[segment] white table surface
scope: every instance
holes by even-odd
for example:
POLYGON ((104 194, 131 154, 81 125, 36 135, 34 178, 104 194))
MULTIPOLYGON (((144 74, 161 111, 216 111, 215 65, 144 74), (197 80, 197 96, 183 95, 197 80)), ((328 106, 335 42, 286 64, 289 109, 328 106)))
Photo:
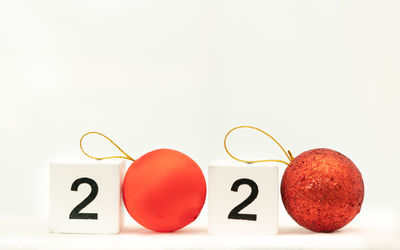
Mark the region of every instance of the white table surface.
POLYGON ((58 249, 138 249, 339 249, 400 249, 400 230, 397 219, 393 220, 387 217, 373 219, 365 216, 361 219, 357 218, 350 224, 344 228, 334 233, 315 233, 302 228, 294 223, 280 222, 279 234, 274 236, 219 236, 209 235, 207 231, 207 225, 205 216, 182 230, 172 233, 155 233, 132 223, 130 218, 125 218, 128 223, 120 234, 108 235, 64 234, 57 234, 49 233, 47 229, 47 220, 38 218, 15 216, 0 216, 0 249, 58 249))

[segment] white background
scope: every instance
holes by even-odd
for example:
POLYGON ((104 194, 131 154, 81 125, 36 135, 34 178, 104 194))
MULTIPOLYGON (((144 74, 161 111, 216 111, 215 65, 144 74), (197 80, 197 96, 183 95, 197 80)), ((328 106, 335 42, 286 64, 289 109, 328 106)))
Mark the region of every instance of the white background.
MULTIPOLYGON (((79 139, 84 132, 94 130, 106 133, 135 158, 153 149, 167 147, 182 151, 197 161, 205 172, 211 160, 224 157, 223 140, 225 134, 233 125, 250 124, 267 130, 296 155, 311 148, 326 147, 338 150, 353 160, 363 174, 365 185, 365 202, 360 216, 368 216, 370 210, 399 217, 400 202, 398 196, 400 167, 398 162, 400 117, 400 31, 400 1, 307 1, 246 1, 222 0, 88 1, 0 1, 0 104, 1 154, 0 175, 0 215, 28 214, 46 218, 48 210, 48 166, 50 161, 87 161, 79 149, 79 139)), ((232 135, 230 142, 233 152, 243 157, 284 159, 284 155, 274 144, 255 132, 242 131, 232 135)), ((115 150, 100 138, 92 136, 87 143, 88 152, 102 155, 115 150)))

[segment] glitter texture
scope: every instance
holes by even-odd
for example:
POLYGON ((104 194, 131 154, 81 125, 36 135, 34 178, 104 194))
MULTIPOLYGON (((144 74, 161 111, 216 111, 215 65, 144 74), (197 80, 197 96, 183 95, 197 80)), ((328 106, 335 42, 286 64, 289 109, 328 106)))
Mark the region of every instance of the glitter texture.
POLYGON ((343 227, 351 221, 360 211, 364 195, 364 186, 361 174, 357 168, 351 160, 342 154, 336 151, 328 149, 314 149, 305 152, 293 159, 285 171, 281 183, 281 190, 282 200, 285 207, 290 216, 300 225, 310 230, 318 232, 331 232, 343 227))

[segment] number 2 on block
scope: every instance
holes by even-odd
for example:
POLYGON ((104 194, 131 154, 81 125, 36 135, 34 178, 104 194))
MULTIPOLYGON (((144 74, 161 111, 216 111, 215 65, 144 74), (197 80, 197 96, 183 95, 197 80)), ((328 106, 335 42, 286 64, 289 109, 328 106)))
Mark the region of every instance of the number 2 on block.
POLYGON ((84 183, 89 184, 91 188, 91 191, 89 195, 80 203, 72 210, 69 216, 69 219, 88 219, 97 220, 98 218, 98 214, 96 213, 80 213, 80 211, 93 201, 96 197, 98 193, 98 186, 96 182, 92 179, 84 177, 78 179, 74 181, 71 187, 71 191, 77 191, 79 186, 84 183))
POLYGON ((235 181, 231 187, 231 191, 237 192, 240 185, 247 185, 251 187, 251 192, 249 196, 242 202, 232 209, 228 216, 228 219, 249 220, 252 221, 256 221, 257 219, 257 215, 255 214, 247 214, 239 213, 240 211, 246 207, 257 198, 258 194, 258 187, 256 183, 253 180, 245 178, 243 178, 235 181))

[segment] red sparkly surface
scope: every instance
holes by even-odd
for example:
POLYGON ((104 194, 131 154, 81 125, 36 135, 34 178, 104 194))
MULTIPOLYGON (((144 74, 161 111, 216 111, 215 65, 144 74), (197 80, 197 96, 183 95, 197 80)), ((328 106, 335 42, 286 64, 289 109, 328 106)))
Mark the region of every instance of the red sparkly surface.
POLYGON ((351 160, 342 154, 336 151, 328 149, 314 149, 305 152, 293 159, 285 171, 281 183, 281 190, 282 200, 285 207, 290 216, 300 225, 310 230, 318 232, 331 232, 343 227, 351 221, 360 211, 364 195, 364 186, 361 174, 357 168, 351 160))

